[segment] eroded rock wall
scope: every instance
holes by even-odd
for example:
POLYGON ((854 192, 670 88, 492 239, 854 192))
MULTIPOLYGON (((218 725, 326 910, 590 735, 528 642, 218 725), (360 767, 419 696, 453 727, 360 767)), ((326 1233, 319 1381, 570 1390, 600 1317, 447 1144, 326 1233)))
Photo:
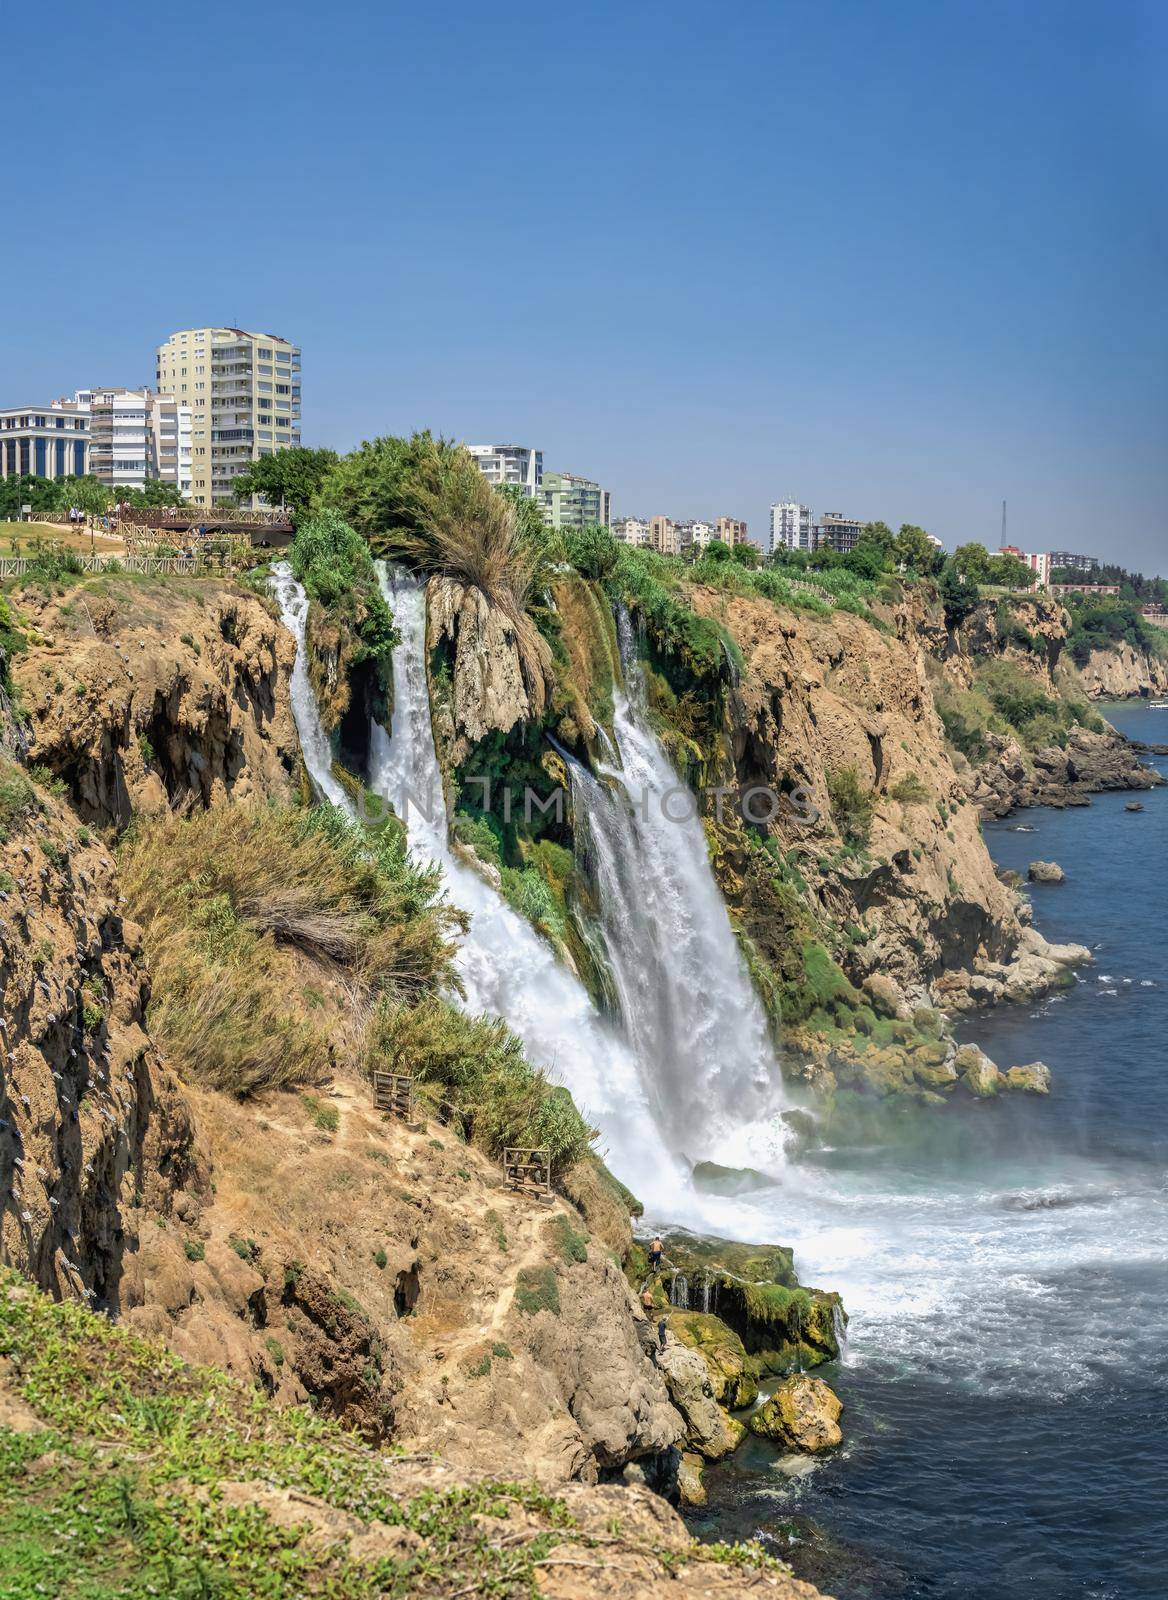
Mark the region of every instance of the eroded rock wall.
POLYGON ((29 648, 12 661, 13 682, 27 720, 28 759, 60 777, 81 819, 99 826, 125 826, 135 812, 154 813, 172 806, 287 794, 300 752, 286 692, 295 646, 259 596, 228 584, 136 581, 109 577, 56 594, 29 587, 14 602, 29 634, 29 648))

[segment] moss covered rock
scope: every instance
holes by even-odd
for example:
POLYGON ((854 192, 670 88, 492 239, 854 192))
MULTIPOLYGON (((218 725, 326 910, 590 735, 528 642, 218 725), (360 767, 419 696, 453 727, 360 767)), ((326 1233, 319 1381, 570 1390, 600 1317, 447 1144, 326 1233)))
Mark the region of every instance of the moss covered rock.
POLYGON ((842 1432, 837 1421, 844 1407, 825 1381, 800 1373, 785 1380, 767 1401, 751 1415, 748 1426, 752 1432, 792 1450, 812 1453, 836 1447, 842 1442, 842 1432))
POLYGON ((671 1311, 667 1318, 669 1331, 682 1343, 697 1351, 706 1363, 715 1400, 729 1410, 739 1410, 753 1404, 758 1394, 757 1381, 748 1369, 748 1359, 742 1341, 719 1317, 699 1312, 671 1311))

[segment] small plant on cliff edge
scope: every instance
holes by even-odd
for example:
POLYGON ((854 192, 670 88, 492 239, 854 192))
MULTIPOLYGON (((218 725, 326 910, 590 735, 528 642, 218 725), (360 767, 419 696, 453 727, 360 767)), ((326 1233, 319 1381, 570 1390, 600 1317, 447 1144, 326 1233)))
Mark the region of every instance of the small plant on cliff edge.
POLYGON ((875 806, 875 793, 863 785, 855 768, 847 765, 827 777, 827 785, 834 821, 846 844, 855 847, 863 847, 868 843, 875 806))
POLYGON ((909 773, 900 778, 888 791, 891 799, 902 804, 918 804, 927 802, 931 795, 927 787, 915 773, 909 773))

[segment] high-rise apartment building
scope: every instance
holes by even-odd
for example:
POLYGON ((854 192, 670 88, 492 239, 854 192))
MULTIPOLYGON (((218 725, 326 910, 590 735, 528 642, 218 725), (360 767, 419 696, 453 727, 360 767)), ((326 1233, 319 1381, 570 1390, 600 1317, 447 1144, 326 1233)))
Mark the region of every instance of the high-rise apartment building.
POLYGON ((597 483, 574 474, 549 471, 542 474, 542 483, 537 496, 546 522, 553 528, 579 528, 596 524, 608 527, 611 521, 611 494, 597 483))
POLYGON ((300 349, 280 337, 229 327, 203 327, 175 332, 157 349, 157 389, 191 410, 191 499, 198 505, 233 503, 233 481, 253 460, 300 443, 301 379, 300 349))
POLYGON ((747 525, 745 521, 723 516, 718 516, 716 524, 716 537, 730 547, 745 543, 747 539, 747 525))
POLYGON ((141 489, 148 480, 159 480, 175 485, 186 499, 191 493, 191 410, 172 396, 156 394, 148 389, 96 388, 90 392, 90 435, 89 472, 110 487, 141 489))
POLYGON ((466 450, 474 457, 487 480, 495 487, 518 486, 527 498, 535 498, 543 485, 543 451, 518 445, 467 445, 466 450))
POLYGON ((1087 575, 1099 570, 1101 563, 1097 557, 1064 551, 1056 551, 1049 554, 1049 563, 1052 571, 1065 570, 1087 575))
POLYGON ((770 508, 770 530, 768 553, 773 555, 777 548, 809 552, 815 548, 812 514, 809 507, 792 500, 772 504, 770 508))
POLYGON ((826 512, 822 514, 821 522, 814 528, 815 548, 826 547, 841 553, 847 553, 855 549, 860 539, 864 525, 856 519, 849 518, 838 513, 826 512))
POLYGON ((669 517, 658 515, 650 519, 650 547, 661 554, 677 556, 680 552, 680 540, 676 524, 669 517))
POLYGON ((89 453, 89 392, 81 390, 70 399, 59 399, 44 405, 0 408, 0 479, 15 476, 36 476, 51 479, 85 475, 88 471, 89 453))
POLYGON ((647 547, 650 543, 650 525, 648 520, 630 516, 614 520, 611 525, 614 537, 620 541, 635 547, 647 547))

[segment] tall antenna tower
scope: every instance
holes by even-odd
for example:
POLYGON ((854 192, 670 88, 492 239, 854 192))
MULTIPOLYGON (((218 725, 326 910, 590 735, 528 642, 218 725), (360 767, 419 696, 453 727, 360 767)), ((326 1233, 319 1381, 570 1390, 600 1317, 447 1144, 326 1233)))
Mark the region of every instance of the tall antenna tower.
POLYGON ((1007 504, 1004 498, 1002 504, 1001 534, 1000 549, 1005 550, 1007 541, 1007 504))

